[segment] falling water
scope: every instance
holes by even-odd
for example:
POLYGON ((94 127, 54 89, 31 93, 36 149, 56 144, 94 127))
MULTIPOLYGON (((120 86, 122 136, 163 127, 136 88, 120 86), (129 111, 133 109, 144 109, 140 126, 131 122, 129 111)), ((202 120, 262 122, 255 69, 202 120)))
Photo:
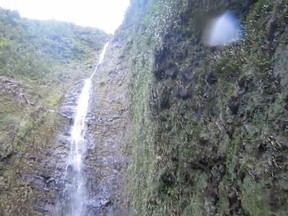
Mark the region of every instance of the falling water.
POLYGON ((93 79, 92 78, 95 74, 98 69, 99 66, 102 62, 104 58, 105 52, 106 54, 106 50, 107 48, 109 43, 106 43, 104 46, 104 47, 100 55, 98 63, 95 68, 92 74, 89 79, 93 79))
POLYGON ((104 58, 104 57, 108 43, 106 43, 100 55, 99 61, 94 70, 92 74, 89 78, 84 80, 84 86, 81 92, 77 103, 76 112, 73 125, 71 129, 71 143, 69 155, 67 162, 66 170, 64 174, 65 183, 64 188, 63 200, 61 201, 60 208, 56 214, 66 216, 85 216, 85 205, 86 201, 85 186, 85 175, 83 171, 84 165, 83 161, 85 156, 86 148, 87 144, 87 140, 85 140, 85 135, 86 129, 85 120, 88 110, 89 101, 91 85, 91 80, 98 69, 104 58))

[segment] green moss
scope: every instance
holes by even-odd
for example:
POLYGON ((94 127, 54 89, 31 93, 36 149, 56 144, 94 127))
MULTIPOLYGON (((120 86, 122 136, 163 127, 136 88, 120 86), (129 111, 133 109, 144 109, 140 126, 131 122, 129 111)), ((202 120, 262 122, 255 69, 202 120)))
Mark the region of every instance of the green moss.
MULTIPOLYGON (((245 30, 245 38, 237 43, 230 46, 212 49, 205 47, 200 43, 200 30, 194 22, 193 10, 200 14, 218 13, 225 10, 225 2, 193 1, 193 8, 190 1, 174 2, 169 7, 175 9, 170 18, 158 25, 153 16, 148 14, 145 21, 147 35, 141 32, 135 34, 133 50, 139 52, 130 54, 137 57, 132 61, 131 95, 132 105, 132 120, 134 129, 131 147, 134 171, 130 173, 130 178, 138 184, 131 188, 132 198, 132 205, 137 215, 245 215, 263 215, 287 212, 285 205, 280 206, 286 195, 278 186, 271 187, 270 183, 275 176, 280 179, 285 169, 286 150, 284 146, 283 136, 287 134, 285 119, 285 98, 276 77, 273 73, 275 51, 283 39, 285 25, 280 24, 271 32, 271 23, 275 17, 277 23, 283 23, 287 14, 282 13, 286 1, 273 2, 265 0, 261 0, 252 5, 231 1, 228 5, 243 17, 245 30), (177 74, 173 77, 165 73, 171 64, 177 65, 177 74), (212 72, 218 80, 212 84, 207 82, 207 77, 212 72), (273 202, 270 195, 276 192, 281 194, 278 202, 273 202), (154 28, 149 28, 151 22, 154 28)), ((157 3, 164 1, 156 1, 154 7, 158 11, 157 17, 165 17, 165 11, 161 11, 157 3)))
POLYGON ((221 215, 223 215, 227 214, 227 212, 229 208, 229 203, 227 189, 227 185, 226 187, 227 182, 222 181, 222 183, 221 181, 218 187, 219 198, 218 207, 217 205, 218 209, 218 213, 221 215))
POLYGON ((248 177, 246 177, 243 182, 241 193, 241 203, 243 207, 244 212, 249 215, 262 216, 271 215, 271 213, 267 207, 267 202, 265 192, 264 185, 261 185, 261 181, 260 183, 256 183, 255 181, 248 177))
POLYGON ((185 216, 194 215, 204 215, 204 211, 205 213, 203 206, 204 206, 203 197, 199 196, 195 196, 192 198, 192 202, 186 207, 181 215, 185 216))

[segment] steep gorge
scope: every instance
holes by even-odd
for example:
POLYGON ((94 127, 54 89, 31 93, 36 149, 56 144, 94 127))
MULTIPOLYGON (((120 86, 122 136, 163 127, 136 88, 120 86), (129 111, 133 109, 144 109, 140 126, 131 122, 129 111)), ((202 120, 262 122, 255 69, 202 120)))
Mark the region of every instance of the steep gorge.
MULTIPOLYGON (((47 214, 51 208, 55 208, 55 201, 60 189, 56 183, 57 159, 57 136, 72 119, 60 113, 64 96, 70 92, 75 94, 74 89, 80 88, 82 78, 86 78, 90 75, 99 53, 104 45, 111 38, 102 31, 95 29, 79 27, 72 24, 53 21, 35 21, 21 18, 17 12, 0 9, 0 122, 0 215, 40 215, 47 214)), ((69 101, 73 103, 72 96, 69 101)), ((61 148, 65 148, 62 143, 61 148)))
MULTIPOLYGON (((91 199, 88 215, 144 215, 197 215, 287 215, 288 141, 288 107, 287 76, 288 0, 247 0, 243 1, 231 0, 131 0, 131 5, 122 24, 111 41, 104 61, 94 79, 91 107, 87 120, 90 142, 86 159, 87 185, 91 199), (236 14, 245 32, 243 39, 227 46, 209 47, 203 41, 203 32, 210 19, 222 14, 229 10, 236 14)), ((66 99, 60 99, 56 102, 46 99, 53 110, 59 109, 62 102, 61 116, 46 109, 42 112, 31 112, 31 118, 35 118, 35 132, 26 134, 27 140, 22 138, 17 130, 16 143, 30 143, 22 150, 1 149, 0 162, 0 209, 3 215, 52 215, 61 185, 56 183, 61 176, 61 168, 56 169, 67 149, 67 128, 71 126, 73 113, 62 108, 76 100, 82 81, 72 88, 71 81, 87 78, 92 70, 87 63, 81 76, 71 67, 63 73, 70 78, 64 80, 66 99), (50 137, 47 128, 55 135, 62 130, 64 135, 50 137)), ((22 93, 22 84, 6 75, 0 81, 7 88, 0 99, 6 102, 8 115, 16 116, 26 112, 22 105, 13 105, 17 103, 25 103, 25 96, 17 100, 11 99, 15 88, 22 93)), ((12 143, 15 133, 11 133, 6 143, 12 143)), ((0 131, 8 131, 4 126, 0 131)), ((105 37, 101 45, 109 38, 105 37)), ((15 126, 15 122, 8 125, 15 126)))

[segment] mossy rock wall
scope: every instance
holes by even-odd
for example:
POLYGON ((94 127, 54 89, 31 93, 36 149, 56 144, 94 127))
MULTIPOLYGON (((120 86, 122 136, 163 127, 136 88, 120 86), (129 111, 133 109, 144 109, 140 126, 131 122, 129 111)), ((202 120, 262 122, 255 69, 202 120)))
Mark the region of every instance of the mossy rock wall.
POLYGON ((125 28, 118 30, 119 37, 127 34, 127 52, 131 57, 131 79, 130 83, 131 101, 132 136, 130 145, 132 160, 129 175, 132 207, 135 215, 288 215, 287 174, 288 132, 287 51, 287 35, 288 13, 287 0, 271 1, 266 0, 228 1, 204 1, 190 0, 174 1, 157 0, 153 1, 132 1, 125 28), (240 20, 246 34, 241 41, 225 47, 208 47, 202 42, 203 28, 209 19, 228 10, 233 11, 240 20), (131 11, 142 10, 146 12, 138 16, 131 11), (134 19, 134 25, 142 28, 132 28, 127 32, 128 25, 133 26, 134 19))

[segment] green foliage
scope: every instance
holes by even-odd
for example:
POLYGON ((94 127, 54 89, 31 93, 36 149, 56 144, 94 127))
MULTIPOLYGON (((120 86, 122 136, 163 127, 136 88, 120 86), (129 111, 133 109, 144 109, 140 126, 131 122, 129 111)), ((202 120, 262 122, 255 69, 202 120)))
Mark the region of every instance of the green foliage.
POLYGON ((264 188, 265 186, 260 183, 257 183, 248 177, 246 178, 245 178, 243 182, 242 195, 241 199, 242 201, 242 205, 245 212, 249 215, 261 216, 270 215, 268 207, 266 204, 268 200, 265 200, 266 196, 264 188))
MULTIPOLYGON (((285 49, 283 44, 287 44, 287 1, 277 1, 259 0, 249 4, 237 1, 191 1, 150 1, 145 10, 145 15, 138 19, 138 24, 144 28, 135 29, 131 51, 131 68, 132 72, 131 87, 132 138, 131 143, 132 161, 130 169, 131 202, 135 215, 286 215, 288 211, 287 206, 287 193, 279 186, 286 180, 287 156, 286 140, 287 134, 287 73, 287 67, 281 59, 286 58, 285 49), (201 44, 201 29, 195 20, 197 14, 206 17, 232 8, 242 18, 245 31, 245 38, 232 46, 210 48, 201 44), (168 74, 172 64, 175 69, 175 75, 168 74), (215 77, 215 82, 209 81, 209 76, 215 77)), ((135 4, 130 7, 139 10, 139 5, 135 4)))
POLYGON ((102 31, 95 29, 76 26, 72 24, 53 21, 41 21, 22 19, 17 12, 0 9, 0 24, 1 28, 0 43, 0 74, 12 77, 17 78, 18 76, 37 80, 42 79, 51 73, 55 72, 61 65, 76 62, 86 61, 94 57, 95 53, 100 50, 107 39, 107 35, 102 31))
MULTIPOLYGON (((94 29, 79 27, 72 24, 53 21, 39 21, 22 19, 17 12, 0 9, 0 112, 0 215, 41 215, 33 209, 35 204, 41 200, 52 198, 57 193, 53 190, 48 192, 43 188, 36 188, 34 182, 36 177, 50 171, 46 166, 47 154, 54 144, 58 131, 67 123, 58 113, 64 95, 75 82, 91 74, 91 67, 96 61, 96 56, 102 48, 108 37, 104 32, 94 29)), ((50 160, 49 167, 56 166, 50 160)))

